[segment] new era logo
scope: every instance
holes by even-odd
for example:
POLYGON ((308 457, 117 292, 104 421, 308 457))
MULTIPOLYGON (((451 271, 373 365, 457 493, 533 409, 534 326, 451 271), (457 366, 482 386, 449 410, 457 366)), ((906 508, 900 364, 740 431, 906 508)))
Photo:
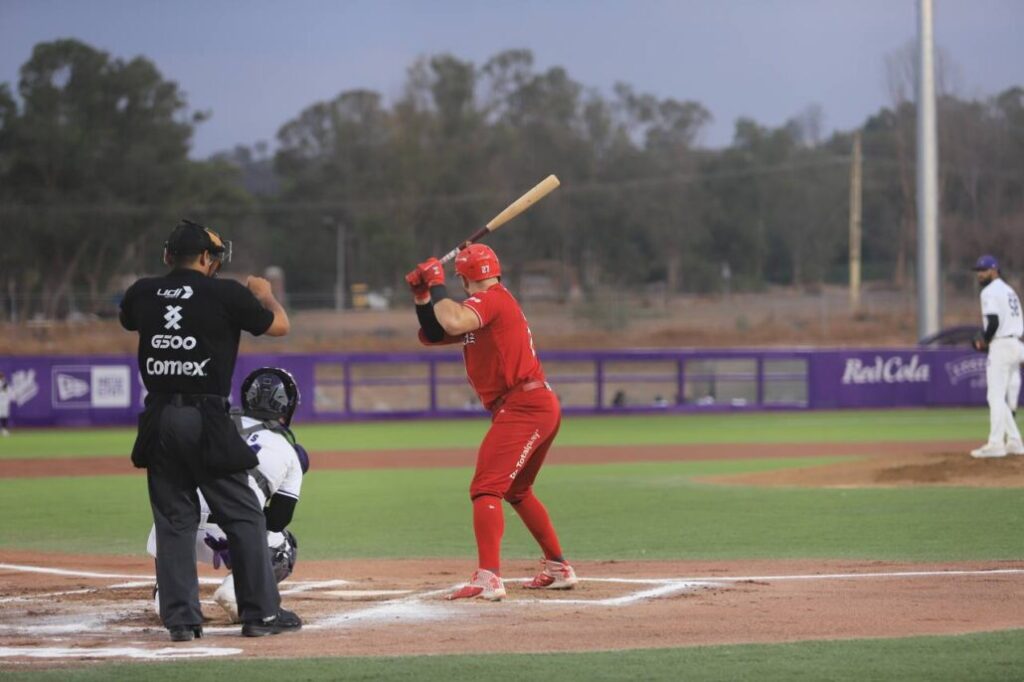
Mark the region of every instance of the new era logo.
POLYGON ((180 330, 180 322, 182 318, 181 312, 181 306, 173 306, 170 305, 166 306, 166 312, 164 316, 166 323, 164 328, 171 330, 180 330))
POLYGON ((56 374, 56 384, 59 401, 67 401, 82 397, 89 393, 89 383, 77 377, 67 374, 56 374))

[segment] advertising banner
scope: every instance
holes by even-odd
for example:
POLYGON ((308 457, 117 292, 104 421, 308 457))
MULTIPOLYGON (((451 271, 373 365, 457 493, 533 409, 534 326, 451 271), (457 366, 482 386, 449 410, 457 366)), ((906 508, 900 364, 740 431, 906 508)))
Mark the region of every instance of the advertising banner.
MULTIPOLYGON (((689 361, 725 358, 758 367, 796 359, 806 363, 806 372, 786 381, 799 381, 802 387, 788 389, 807 399, 785 409, 831 409, 944 406, 986 406, 985 355, 965 349, 879 349, 779 350, 714 349, 619 351, 556 351, 541 358, 593 369, 591 375, 577 373, 570 378, 577 389, 587 383, 595 402, 566 405, 565 413, 615 413, 638 409, 600 401, 610 376, 601 368, 613 365, 628 373, 629 364, 659 362, 662 367, 682 367, 689 361)), ((260 354, 239 356, 235 369, 231 402, 239 404, 238 385, 251 370, 265 366, 281 367, 294 374, 302 395, 296 421, 331 421, 372 418, 465 416, 466 411, 442 406, 437 396, 455 384, 464 386, 459 355, 448 350, 411 353, 260 354)), ((147 395, 134 357, 129 356, 0 357, 0 370, 6 374, 11 391, 11 415, 14 426, 82 426, 133 425, 147 395)), ((659 406, 662 411, 742 410, 779 409, 764 390, 771 375, 751 371, 748 381, 757 382, 756 399, 727 403, 678 402, 659 406)), ((666 374, 638 373, 632 380, 674 385, 683 378, 667 368, 666 374)))
POLYGON ((983 405, 985 401, 986 382, 985 377, 986 356, 970 350, 920 350, 877 349, 873 350, 819 351, 811 355, 811 407, 815 409, 869 407, 983 405))

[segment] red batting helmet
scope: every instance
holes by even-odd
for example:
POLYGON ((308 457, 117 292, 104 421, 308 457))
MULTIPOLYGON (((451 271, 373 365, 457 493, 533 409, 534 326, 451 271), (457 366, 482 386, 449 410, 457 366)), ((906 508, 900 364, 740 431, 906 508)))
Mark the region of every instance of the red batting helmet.
POLYGON ((488 246, 481 244, 471 244, 459 252, 455 260, 455 267, 456 273, 470 281, 479 281, 493 277, 501 276, 501 267, 495 252, 488 246))

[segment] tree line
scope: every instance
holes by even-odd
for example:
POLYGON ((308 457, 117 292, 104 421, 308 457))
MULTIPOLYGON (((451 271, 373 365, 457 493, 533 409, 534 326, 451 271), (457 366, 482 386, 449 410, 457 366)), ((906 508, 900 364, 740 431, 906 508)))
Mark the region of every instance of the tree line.
MULTIPOLYGON (((621 83, 609 94, 585 86, 560 67, 539 70, 527 50, 506 50, 477 65, 448 54, 422 57, 409 66, 402 93, 391 102, 375 91, 351 90, 307 107, 280 127, 273 153, 262 143, 197 160, 188 158, 192 133, 208 114, 191 110, 183 90, 146 58, 120 59, 73 39, 38 44, 21 70, 17 89, 0 83, 0 288, 0 299, 25 301, 19 313, 57 316, 71 310, 96 310, 115 295, 125 275, 158 271, 161 241, 182 215, 205 223, 237 242, 238 270, 280 265, 297 300, 328 303, 336 283, 340 251, 344 283, 362 282, 376 288, 401 286, 401 275, 420 259, 445 251, 549 172, 561 177, 563 188, 492 238, 514 283, 536 272, 585 297, 610 288, 655 286, 667 294, 718 290, 725 270, 734 289, 841 282, 845 276, 852 130, 822 135, 822 111, 812 106, 777 128, 746 118, 737 121, 731 145, 709 150, 698 142, 712 115, 700 102, 652 96, 621 83)), ((960 287, 970 281, 958 275, 980 251, 993 251, 1012 269, 1024 261, 1024 88, 1015 87, 990 98, 972 100, 944 94, 939 103, 942 259, 950 281, 960 287)), ((891 102, 858 127, 863 139, 863 258, 866 277, 902 286, 912 283, 915 234, 915 112, 909 54, 890 62, 891 102)))

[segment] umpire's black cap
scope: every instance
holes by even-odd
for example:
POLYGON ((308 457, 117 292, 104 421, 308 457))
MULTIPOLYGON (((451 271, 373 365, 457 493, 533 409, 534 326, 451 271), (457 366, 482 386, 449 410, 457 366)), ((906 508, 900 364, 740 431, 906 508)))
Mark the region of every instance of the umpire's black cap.
POLYGON ((187 219, 182 219, 181 223, 176 226, 165 243, 165 247, 168 253, 174 255, 197 255, 205 251, 224 262, 229 262, 231 258, 232 247, 231 242, 223 239, 215 231, 187 219))

